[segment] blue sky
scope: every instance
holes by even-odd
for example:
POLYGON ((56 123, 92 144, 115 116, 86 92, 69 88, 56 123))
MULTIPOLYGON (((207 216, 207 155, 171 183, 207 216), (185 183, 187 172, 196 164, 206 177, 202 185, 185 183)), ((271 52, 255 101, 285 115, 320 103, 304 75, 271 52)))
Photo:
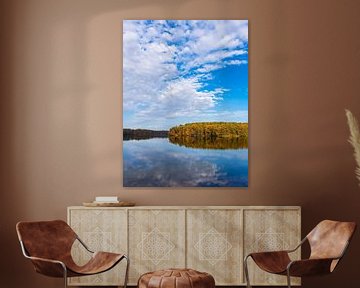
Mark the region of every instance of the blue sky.
POLYGON ((248 20, 123 20, 123 128, 139 128, 159 130, 168 129, 176 125, 193 122, 220 121, 248 122, 248 20))

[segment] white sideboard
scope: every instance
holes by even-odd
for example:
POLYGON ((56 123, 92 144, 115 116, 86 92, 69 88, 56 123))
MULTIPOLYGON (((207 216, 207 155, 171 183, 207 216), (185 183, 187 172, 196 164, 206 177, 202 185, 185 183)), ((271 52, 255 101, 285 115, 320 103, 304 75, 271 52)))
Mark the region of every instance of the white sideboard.
MULTIPOLYGON (((68 208, 68 223, 92 250, 100 250, 129 254, 130 260, 129 285, 136 285, 140 275, 146 272, 167 268, 182 268, 186 267, 210 273, 214 276, 217 285, 227 285, 231 286, 246 285, 243 270, 243 259, 245 255, 251 252, 288 249, 296 246, 301 241, 301 208, 297 206, 158 206, 142 206, 121 208, 109 207, 92 208, 77 206, 68 208)), ((122 285, 126 263, 121 263, 117 267, 107 272, 92 276, 70 278, 69 285, 103 286, 110 285, 122 285)), ((286 277, 266 273, 257 268, 252 261, 249 261, 250 280, 253 285, 286 285, 286 277)), ((79 263, 85 263, 89 256, 80 245, 75 244, 72 251, 74 259, 79 263)), ((300 280, 296 277, 291 281, 295 285, 300 285, 300 280)), ((300 250, 293 254, 293 258, 300 258, 300 250)))

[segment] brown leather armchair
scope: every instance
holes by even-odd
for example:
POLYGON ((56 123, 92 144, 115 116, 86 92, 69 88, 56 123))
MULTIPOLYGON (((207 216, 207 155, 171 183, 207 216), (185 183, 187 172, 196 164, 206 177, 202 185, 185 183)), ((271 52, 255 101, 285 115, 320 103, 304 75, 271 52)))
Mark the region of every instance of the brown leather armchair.
POLYGON ((17 223, 16 228, 21 247, 23 254, 26 258, 30 259, 36 271, 46 276, 64 278, 64 282, 65 288, 67 287, 67 277, 74 277, 91 275, 101 273, 110 270, 122 260, 125 259, 127 263, 125 275, 124 288, 126 288, 128 276, 129 260, 125 254, 121 254, 106 252, 94 252, 89 249, 67 223, 61 220, 55 220, 53 221, 27 222, 21 222, 17 223), (92 256, 88 262, 82 266, 78 266, 74 261, 71 255, 71 247, 77 239, 92 256))
POLYGON ((317 225, 301 242, 297 247, 291 250, 281 251, 275 251, 251 253, 244 258, 244 269, 247 287, 251 287, 249 277, 247 263, 248 258, 251 257, 258 266, 263 270, 270 273, 282 275, 286 275, 287 279, 288 287, 291 288, 291 276, 299 277, 330 274, 335 268, 343 256, 356 229, 356 223, 352 222, 341 222, 328 220, 324 220, 317 225), (288 254, 295 251, 308 240, 311 249, 311 253, 309 259, 304 259, 292 261, 288 254))

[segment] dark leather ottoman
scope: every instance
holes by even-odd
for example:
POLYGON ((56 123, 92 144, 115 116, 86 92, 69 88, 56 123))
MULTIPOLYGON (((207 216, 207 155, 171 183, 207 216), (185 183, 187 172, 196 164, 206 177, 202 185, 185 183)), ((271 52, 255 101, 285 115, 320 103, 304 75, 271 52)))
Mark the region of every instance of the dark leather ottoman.
POLYGON ((151 272, 146 273, 141 276, 138 281, 138 288, 215 288, 215 281, 212 275, 204 272, 200 272, 195 270, 189 269, 165 269, 167 270, 162 270, 151 272))

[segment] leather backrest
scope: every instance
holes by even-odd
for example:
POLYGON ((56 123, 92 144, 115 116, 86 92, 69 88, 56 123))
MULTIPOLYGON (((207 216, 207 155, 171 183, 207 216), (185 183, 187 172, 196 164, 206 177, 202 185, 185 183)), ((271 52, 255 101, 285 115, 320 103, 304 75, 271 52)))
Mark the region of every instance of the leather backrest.
POLYGON ((53 221, 27 222, 21 222, 17 223, 16 228, 19 239, 24 245, 26 250, 30 256, 59 260, 68 258, 71 254, 71 248, 76 238, 76 234, 67 223, 61 220, 55 220, 53 221))
POLYGON ((311 253, 310 258, 336 258, 341 256, 341 255, 347 247, 348 243, 351 239, 354 232, 356 228, 356 222, 341 222, 328 220, 324 220, 317 225, 307 236, 311 249, 311 253))

